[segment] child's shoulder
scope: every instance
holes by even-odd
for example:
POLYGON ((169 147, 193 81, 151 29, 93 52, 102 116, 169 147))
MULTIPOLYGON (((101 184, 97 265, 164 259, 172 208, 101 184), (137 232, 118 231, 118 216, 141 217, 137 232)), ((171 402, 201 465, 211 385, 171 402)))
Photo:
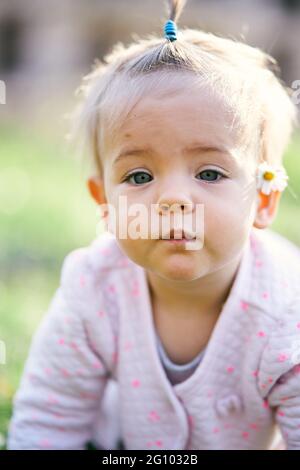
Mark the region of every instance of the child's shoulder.
POLYGON ((294 269, 300 268, 300 247, 295 244, 283 236, 276 232, 270 229, 259 230, 257 229, 253 229, 252 234, 252 238, 258 245, 266 256, 270 257, 277 263, 287 265, 285 264, 290 264, 294 269))
POLYGON ((256 267, 262 267, 256 271, 262 273, 262 275, 268 276, 276 282, 280 282, 280 286, 284 286, 298 289, 300 276, 300 248, 289 240, 275 231, 268 229, 262 230, 254 229, 251 234, 251 245, 254 257, 256 267))
POLYGON ((120 248, 115 237, 108 232, 105 232, 95 239, 88 245, 74 250, 67 254, 63 262, 61 272, 61 285, 69 287, 83 287, 90 283, 94 283, 94 281, 103 279, 108 280, 110 275, 115 276, 118 271, 127 267, 132 263, 120 248))

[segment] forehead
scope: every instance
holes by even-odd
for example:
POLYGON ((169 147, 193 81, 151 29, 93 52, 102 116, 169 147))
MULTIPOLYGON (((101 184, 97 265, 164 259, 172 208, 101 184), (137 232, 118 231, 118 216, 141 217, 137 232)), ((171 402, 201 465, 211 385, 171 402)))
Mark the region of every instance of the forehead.
POLYGON ((209 130, 223 135, 229 134, 230 118, 230 113, 223 102, 215 97, 211 96, 205 91, 191 92, 187 91, 162 98, 159 96, 148 96, 140 100, 121 127, 119 135, 119 139, 123 139, 129 133, 137 135, 142 133, 145 137, 148 133, 153 137, 162 134, 175 132, 178 137, 186 134, 205 133, 209 130))
POLYGON ((201 141, 208 145, 221 145, 229 149, 235 147, 237 143, 236 128, 233 124, 234 114, 232 110, 220 96, 206 89, 186 86, 185 90, 181 88, 164 89, 149 93, 138 100, 122 122, 109 145, 111 155, 129 145, 144 146, 150 145, 158 148, 163 152, 168 149, 168 151, 179 152, 181 147, 185 147, 192 144, 194 140, 201 141))

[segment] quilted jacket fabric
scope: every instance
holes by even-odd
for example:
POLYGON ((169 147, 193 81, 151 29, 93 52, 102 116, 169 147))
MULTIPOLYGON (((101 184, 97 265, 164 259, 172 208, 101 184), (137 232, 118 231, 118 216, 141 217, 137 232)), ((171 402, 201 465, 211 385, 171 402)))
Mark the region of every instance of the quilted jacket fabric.
POLYGON ((9 431, 8 449, 83 449, 87 441, 93 439, 106 449, 116 449, 119 436, 123 441, 126 449, 176 449, 180 450, 255 449, 270 449, 279 428, 288 450, 300 450, 300 299, 299 294, 300 250, 282 237, 269 230, 253 229, 245 247, 239 269, 231 290, 209 340, 203 358, 192 375, 182 382, 172 386, 166 375, 158 353, 149 291, 144 269, 130 260, 121 249, 116 239, 107 233, 92 241, 91 245, 68 253, 63 263, 60 284, 34 337, 19 388, 14 398, 14 409, 9 431))

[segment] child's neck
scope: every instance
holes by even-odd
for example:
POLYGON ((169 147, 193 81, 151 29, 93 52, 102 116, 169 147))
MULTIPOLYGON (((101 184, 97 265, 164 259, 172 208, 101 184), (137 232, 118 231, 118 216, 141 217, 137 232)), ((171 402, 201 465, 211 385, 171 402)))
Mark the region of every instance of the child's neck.
POLYGON ((195 281, 185 282, 174 282, 166 280, 150 271, 146 272, 153 305, 157 306, 165 311, 179 318, 188 314, 191 316, 203 316, 215 313, 221 310, 229 294, 237 273, 241 259, 241 255, 228 264, 221 269, 195 281))

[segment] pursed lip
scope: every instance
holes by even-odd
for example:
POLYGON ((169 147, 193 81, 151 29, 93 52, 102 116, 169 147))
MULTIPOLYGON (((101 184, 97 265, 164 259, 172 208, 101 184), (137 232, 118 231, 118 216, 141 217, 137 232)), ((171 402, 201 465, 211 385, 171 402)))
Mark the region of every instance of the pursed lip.
POLYGON ((196 236, 185 230, 176 230, 176 234, 174 229, 170 229, 172 230, 169 232, 164 233, 160 239, 165 240, 175 240, 173 241, 179 240, 177 241, 184 240, 189 241, 197 239, 196 238, 196 236), (176 235, 176 239, 175 236, 175 234, 176 235))

